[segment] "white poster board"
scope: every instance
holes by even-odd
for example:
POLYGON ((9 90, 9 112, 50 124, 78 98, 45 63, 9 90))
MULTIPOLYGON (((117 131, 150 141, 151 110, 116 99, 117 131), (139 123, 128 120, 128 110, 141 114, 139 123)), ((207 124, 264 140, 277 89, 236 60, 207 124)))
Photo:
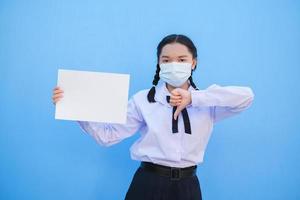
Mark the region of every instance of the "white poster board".
POLYGON ((71 120, 115 123, 126 124, 127 109, 129 85, 129 80, 130 76, 126 74, 107 73, 59 69, 58 72, 58 76, 57 85, 64 91, 62 99, 56 103, 55 119, 71 120))

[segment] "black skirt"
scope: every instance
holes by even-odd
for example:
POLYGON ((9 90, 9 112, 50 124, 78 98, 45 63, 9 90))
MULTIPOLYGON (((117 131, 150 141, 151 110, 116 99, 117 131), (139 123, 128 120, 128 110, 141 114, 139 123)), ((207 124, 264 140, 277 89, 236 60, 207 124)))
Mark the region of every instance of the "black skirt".
POLYGON ((139 167, 136 171, 133 177, 132 181, 126 194, 125 200, 202 200, 202 196, 201 192, 200 185, 197 175, 192 176, 190 177, 182 178, 178 180, 172 180, 168 177, 162 176, 152 172, 147 171, 143 168, 139 167))

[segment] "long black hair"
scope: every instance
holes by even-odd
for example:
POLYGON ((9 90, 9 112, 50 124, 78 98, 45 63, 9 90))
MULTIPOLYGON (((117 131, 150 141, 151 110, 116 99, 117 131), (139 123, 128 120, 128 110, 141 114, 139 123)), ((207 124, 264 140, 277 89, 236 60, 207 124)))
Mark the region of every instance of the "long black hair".
MULTIPOLYGON (((154 78, 152 82, 153 86, 152 87, 149 91, 147 97, 149 102, 152 103, 156 102, 154 98, 156 92, 155 87, 157 85, 160 78, 159 76, 160 68, 159 63, 159 59, 162 49, 165 45, 175 43, 179 43, 186 46, 191 54, 192 54, 193 59, 197 59, 197 50, 194 44, 191 39, 184 35, 178 34, 172 34, 163 38, 160 42, 157 47, 157 57, 156 74, 155 72, 154 78)), ((194 82, 193 83, 192 74, 195 69, 196 69, 196 65, 193 71, 192 69, 191 76, 189 77, 189 81, 192 87, 198 90, 198 89, 194 82)))

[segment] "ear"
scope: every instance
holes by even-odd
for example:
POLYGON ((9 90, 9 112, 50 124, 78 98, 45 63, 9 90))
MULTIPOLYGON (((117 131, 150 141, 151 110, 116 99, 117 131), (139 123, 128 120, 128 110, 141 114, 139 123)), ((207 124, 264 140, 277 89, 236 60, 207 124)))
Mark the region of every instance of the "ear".
POLYGON ((192 70, 194 70, 196 65, 197 65, 197 60, 195 59, 193 59, 192 66, 192 70))

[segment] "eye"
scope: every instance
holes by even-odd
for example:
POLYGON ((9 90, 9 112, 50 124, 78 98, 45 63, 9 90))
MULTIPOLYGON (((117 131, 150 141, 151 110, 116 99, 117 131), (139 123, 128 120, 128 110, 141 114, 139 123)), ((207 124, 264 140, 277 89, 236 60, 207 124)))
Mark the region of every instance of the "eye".
POLYGON ((170 61, 166 60, 161 61, 164 63, 168 63, 170 61))
POLYGON ((187 60, 185 59, 179 59, 180 62, 185 62, 187 60))

